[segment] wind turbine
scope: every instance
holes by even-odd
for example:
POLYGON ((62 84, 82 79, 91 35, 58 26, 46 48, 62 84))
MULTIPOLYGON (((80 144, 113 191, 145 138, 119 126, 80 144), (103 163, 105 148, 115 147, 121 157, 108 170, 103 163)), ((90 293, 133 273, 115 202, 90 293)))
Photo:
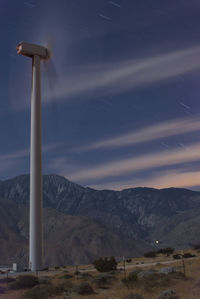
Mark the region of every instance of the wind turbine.
POLYGON ((32 271, 37 271, 42 269, 43 265, 43 211, 42 188, 42 152, 41 129, 41 93, 40 70, 40 60, 46 60, 50 58, 50 54, 49 50, 45 47, 38 45, 22 42, 17 45, 17 53, 28 57, 32 59, 32 81, 31 104, 31 129, 30 162, 30 213, 29 246, 29 266, 32 271))

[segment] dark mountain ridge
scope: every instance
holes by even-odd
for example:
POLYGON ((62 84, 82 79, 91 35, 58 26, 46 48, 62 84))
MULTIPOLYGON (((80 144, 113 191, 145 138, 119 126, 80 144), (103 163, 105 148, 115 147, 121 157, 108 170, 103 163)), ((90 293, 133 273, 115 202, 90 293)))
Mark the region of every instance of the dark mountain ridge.
MULTIPOLYGON (((93 220, 97 220, 102 224, 118 233, 130 239, 145 240, 151 243, 158 238, 165 244, 175 246, 187 246, 192 242, 200 242, 199 235, 194 235, 195 226, 186 237, 183 228, 193 223, 195 217, 197 225, 199 223, 197 211, 200 211, 200 192, 176 188, 160 189, 147 188, 141 187, 119 191, 104 190, 99 191, 89 188, 85 188, 71 182, 63 177, 56 175, 45 175, 43 178, 43 192, 44 206, 55 209, 68 215, 81 216, 86 216, 93 220), (179 231, 176 227, 180 227, 179 231), (175 241, 179 239, 178 243, 175 241)), ((28 205, 29 199, 29 175, 22 175, 12 179, 0 182, 0 197, 14 202, 18 205, 28 205)))
MULTIPOLYGON (((60 265, 90 263, 100 256, 107 256, 114 255, 118 258, 124 256, 139 256, 143 252, 149 248, 144 242, 136 242, 133 240, 127 240, 123 236, 100 224, 96 221, 84 216, 70 216, 50 208, 44 208, 44 263, 49 266, 60 265)), ((27 206, 17 204, 11 201, 5 200, 0 200, 0 265, 5 264, 11 264, 14 262, 19 262, 27 266, 28 264, 28 249, 29 227, 29 210, 27 206)))

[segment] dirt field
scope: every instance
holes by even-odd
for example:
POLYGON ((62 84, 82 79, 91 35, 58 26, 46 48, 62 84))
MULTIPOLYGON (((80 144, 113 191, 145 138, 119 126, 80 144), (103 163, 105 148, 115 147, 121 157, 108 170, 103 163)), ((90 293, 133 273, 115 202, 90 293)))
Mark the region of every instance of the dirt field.
MULTIPOLYGON (((49 287, 41 285, 44 289, 41 294, 37 295, 37 299, 44 298, 66 298, 78 299, 82 298, 107 299, 123 299, 124 296, 133 293, 137 293, 143 296, 144 299, 156 299, 163 290, 170 289, 175 290, 178 298, 185 299, 200 299, 200 254, 189 249, 189 252, 197 254, 195 258, 184 259, 185 269, 183 267, 183 260, 174 260, 171 255, 167 257, 162 255, 155 258, 142 258, 132 259, 131 263, 126 263, 125 272, 124 271, 124 265, 121 263, 118 264, 118 271, 109 278, 107 282, 104 281, 101 285, 95 284, 95 277, 98 277, 99 273, 94 269, 92 265, 87 265, 79 266, 78 269, 82 275, 74 275, 75 267, 70 266, 58 269, 57 270, 53 269, 38 274, 39 277, 46 277, 49 281, 49 287), (128 281, 129 273, 137 269, 138 271, 151 269, 152 270, 160 271, 161 268, 172 267, 176 270, 176 273, 171 275, 165 275, 158 279, 156 275, 152 275, 145 279, 137 281, 128 281), (94 291, 94 294, 81 295, 76 292, 74 287, 83 282, 88 282, 94 291), (182 274, 185 270, 185 276, 182 274), (50 288, 52 288, 52 292, 51 294, 50 288)), ((36 296, 26 289, 10 290, 10 283, 0 282, 0 290, 4 287, 4 293, 0 294, 1 299, 33 298, 36 296), (21 296, 26 293, 26 296, 21 296)), ((106 274, 102 274, 107 278, 106 274)))

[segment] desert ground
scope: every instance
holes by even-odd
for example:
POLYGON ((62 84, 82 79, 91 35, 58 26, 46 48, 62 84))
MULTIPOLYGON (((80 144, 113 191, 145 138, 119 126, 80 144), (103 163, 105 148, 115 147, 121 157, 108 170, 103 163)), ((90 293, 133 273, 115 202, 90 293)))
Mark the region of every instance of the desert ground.
POLYGON ((176 294, 176 297, 160 297, 163 298, 200 299, 200 252, 189 249, 184 252, 189 252, 196 255, 197 257, 174 260, 172 254, 168 256, 161 254, 154 258, 132 258, 131 261, 125 263, 125 269, 123 261, 118 263, 117 271, 113 271, 106 273, 100 273, 91 265, 67 266, 51 268, 45 271, 34 273, 29 272, 24 275, 34 275, 40 281, 37 285, 33 287, 22 286, 17 288, 13 286, 15 278, 22 274, 13 274, 9 273, 10 280, 6 281, 5 273, 0 275, 0 295, 2 299, 40 298, 75 299, 86 298, 93 299, 126 299, 131 298, 157 299, 163 291, 172 289, 176 294), (164 268, 173 269, 173 273, 164 274, 160 274, 160 270, 164 268), (90 290, 80 291, 80 285, 87 287, 88 283, 91 288, 90 290), (131 294, 137 294, 142 297, 126 297, 131 294), (143 277, 138 279, 139 273, 144 273, 143 277))

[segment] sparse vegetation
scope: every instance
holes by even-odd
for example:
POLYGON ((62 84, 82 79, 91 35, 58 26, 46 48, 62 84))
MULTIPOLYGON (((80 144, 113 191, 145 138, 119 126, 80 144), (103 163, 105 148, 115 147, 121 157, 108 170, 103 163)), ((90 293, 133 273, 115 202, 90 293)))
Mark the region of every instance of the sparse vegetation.
POLYGON ((144 257, 153 258, 157 256, 155 251, 151 251, 144 253, 144 257))
POLYGON ((186 280, 187 279, 183 272, 177 271, 179 272, 172 272, 168 274, 169 276, 169 278, 174 279, 186 280))
POLYGON ((26 291, 21 297, 21 299, 34 299, 39 298, 37 299, 49 298, 50 296, 57 295, 57 296, 62 294, 64 291, 63 287, 51 285, 41 284, 42 285, 37 285, 30 290, 26 291))
MULTIPOLYGON (((187 277, 183 274, 182 261, 174 261, 174 264, 167 264, 167 267, 162 265, 162 261, 171 261, 163 255, 161 260, 161 256, 157 256, 155 262, 155 266, 147 267, 148 261, 143 258, 139 259, 135 258, 135 264, 127 266, 126 273, 119 271, 113 270, 109 272, 99 273, 93 269, 88 265, 79 267, 80 275, 74 276, 74 267, 69 267, 64 271, 60 269, 54 272, 40 273, 38 278, 32 275, 21 275, 16 280, 12 278, 12 281, 7 283, 6 278, 0 281, 1 285, 0 292, 3 298, 4 294, 8 298, 13 298, 17 294, 16 299, 47 299, 52 297, 56 299, 67 298, 82 299, 80 298, 103 299, 151 299, 166 298, 158 296, 164 296, 167 290, 173 289, 176 293, 174 298, 189 299, 194 297, 191 296, 194 285, 198 294, 195 298, 199 298, 200 288, 200 284, 197 279, 200 275, 200 259, 190 260, 185 260, 186 272, 187 277), (33 287, 24 283, 24 277, 29 279, 33 279, 37 284, 33 287), (16 287, 16 283, 19 279, 23 279, 23 288, 22 285, 16 287), (15 284, 15 288, 9 289, 11 284, 15 284), (138 262, 140 266, 135 268, 138 262), (169 271, 171 267, 175 271, 169 271), (143 260, 146 265, 142 266, 143 260), (156 261, 160 261, 159 265, 156 261), (11 296, 9 297, 9 291, 11 296)), ((175 254, 182 257, 181 253, 178 250, 175 254)), ((189 251, 185 253, 193 254, 195 251, 189 251)))
POLYGON ((183 254, 183 258, 189 258, 196 257, 196 255, 189 252, 183 254))
POLYGON ((59 275, 59 279, 69 279, 73 278, 73 275, 66 273, 62 274, 60 277, 59 275))
POLYGON ((143 289, 147 291, 155 288, 166 287, 170 286, 169 285, 169 280, 170 282, 169 276, 164 274, 159 273, 156 273, 152 274, 147 277, 143 277, 143 278, 139 280, 140 286, 143 289))
POLYGON ((42 276, 38 278, 39 284, 51 284, 51 280, 50 277, 46 276, 42 276))
POLYGON ((107 275, 102 273, 103 274, 99 274, 93 278, 91 282, 94 284, 95 284, 96 287, 101 288, 107 288, 108 282, 108 277, 107 275))
POLYGON ((182 258, 181 254, 174 254, 173 257, 175 259, 181 259, 182 258))
POLYGON ((111 283, 112 281, 116 279, 115 275, 114 275, 111 273, 101 273, 97 275, 90 281, 97 287, 100 288, 108 288, 108 287, 111 283))
POLYGON ((100 272, 108 272, 114 270, 118 269, 117 268, 117 262, 113 256, 109 258, 105 257, 105 258, 100 257, 97 261, 96 259, 93 263, 93 264, 96 270, 100 272))
POLYGON ((136 270, 129 273, 127 277, 122 279, 122 283, 128 288, 130 289, 131 288, 143 290, 145 292, 151 292, 156 289, 165 288, 170 286, 170 282, 175 279, 183 280, 184 279, 185 281, 185 277, 183 273, 179 272, 175 272, 167 274, 161 273, 157 271, 152 269, 149 270, 136 270))
POLYGON ((39 284, 38 278, 36 276, 32 275, 19 275, 14 282, 13 282, 8 286, 12 289, 19 289, 32 288, 37 285, 39 284))
POLYGON ((122 278, 122 282, 128 287, 131 285, 136 284, 134 283, 138 282, 138 275, 137 271, 134 271, 129 273, 127 278, 122 278))
POLYGON ((173 254, 174 250, 174 248, 168 247, 160 249, 156 252, 159 254, 167 254, 168 255, 173 254))
POLYGON ((94 292, 94 291, 91 285, 87 282, 82 282, 73 286, 73 291, 78 294, 82 295, 86 295, 93 294, 94 292))
POLYGON ((130 258, 128 259, 126 259, 127 264, 128 263, 131 263, 132 259, 130 258))

